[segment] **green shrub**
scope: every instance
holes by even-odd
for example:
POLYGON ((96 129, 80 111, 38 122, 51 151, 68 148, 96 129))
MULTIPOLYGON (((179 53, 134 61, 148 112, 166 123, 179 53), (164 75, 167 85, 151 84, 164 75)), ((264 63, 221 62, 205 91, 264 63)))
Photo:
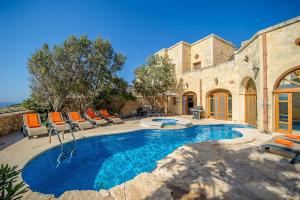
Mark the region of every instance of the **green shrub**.
POLYGON ((40 114, 41 118, 42 121, 45 126, 47 123, 47 118, 48 112, 54 111, 53 110, 49 104, 45 103, 43 103, 37 99, 33 94, 31 97, 23 101, 22 104, 23 107, 29 110, 33 110, 40 114))
POLYGON ((6 165, 1 164, 0 169, 0 199, 3 200, 14 200, 21 199, 23 194, 27 191, 27 188, 25 187, 25 183, 22 181, 16 184, 18 176, 20 172, 20 170, 17 170, 17 166, 11 167, 6 164, 6 165))

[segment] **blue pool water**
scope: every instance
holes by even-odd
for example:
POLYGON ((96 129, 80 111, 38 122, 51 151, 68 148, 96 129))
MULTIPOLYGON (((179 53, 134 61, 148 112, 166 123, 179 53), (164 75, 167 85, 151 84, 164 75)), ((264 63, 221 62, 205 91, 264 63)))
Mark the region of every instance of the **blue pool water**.
POLYGON ((176 119, 161 118, 154 118, 156 119, 152 119, 152 121, 157 122, 162 122, 163 124, 163 126, 169 126, 176 125, 177 121, 176 119))
POLYGON ((23 169, 22 174, 23 180, 30 186, 31 190, 47 194, 54 194, 56 197, 68 190, 91 190, 108 189, 133 178, 142 172, 151 172, 156 166, 156 162, 160 160, 179 147, 185 144, 194 143, 211 140, 229 139, 243 136, 239 132, 233 131, 232 128, 238 128, 249 127, 242 125, 205 125, 203 126, 193 126, 188 128, 177 130, 140 130, 116 135, 98 136, 86 138, 77 141, 77 153, 71 158, 70 162, 64 161, 56 168, 57 164, 57 159, 60 153, 60 146, 53 148, 42 153, 27 163, 23 169))

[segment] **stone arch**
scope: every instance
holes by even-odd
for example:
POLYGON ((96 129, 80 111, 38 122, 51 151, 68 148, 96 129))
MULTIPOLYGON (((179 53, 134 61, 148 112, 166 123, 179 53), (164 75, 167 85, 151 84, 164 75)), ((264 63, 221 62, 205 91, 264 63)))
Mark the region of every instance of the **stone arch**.
POLYGON ((231 120, 232 118, 232 94, 229 90, 221 88, 214 88, 216 89, 209 90, 206 94, 206 109, 208 117, 211 117, 215 119, 227 120, 231 120))
POLYGON ((287 70, 280 75, 275 82, 273 88, 274 99, 274 103, 275 107, 273 121, 274 119, 274 127, 276 132, 289 133, 300 133, 300 125, 299 127, 300 121, 300 65, 299 65, 287 70))
POLYGON ((273 87, 273 90, 276 90, 279 86, 280 83, 282 79, 291 73, 297 70, 300 70, 300 65, 299 65, 297 66, 296 66, 287 70, 280 75, 276 80, 273 87))
POLYGON ((190 111, 190 109, 197 105, 197 94, 195 92, 191 91, 189 91, 185 92, 182 96, 182 114, 184 115, 193 114, 190 111))

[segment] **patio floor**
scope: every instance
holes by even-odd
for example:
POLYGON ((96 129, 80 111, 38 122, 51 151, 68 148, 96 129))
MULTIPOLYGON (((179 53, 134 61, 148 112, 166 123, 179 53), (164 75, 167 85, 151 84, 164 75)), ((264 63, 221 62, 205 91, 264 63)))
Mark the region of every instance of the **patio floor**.
MULTIPOLYGON (((254 149, 260 144, 270 139, 272 135, 263 134, 254 129, 246 129, 240 131, 246 136, 253 137, 254 141, 245 144, 237 140, 231 144, 225 143, 214 143, 208 142, 182 146, 166 157, 158 162, 157 167, 152 173, 142 173, 132 180, 115 187, 109 190, 93 191, 70 191, 63 194, 59 199, 175 199, 288 199, 300 199, 300 164, 293 165, 289 164, 289 159, 277 155, 266 153, 261 155, 254 149)), ((29 140, 26 138, 11 137, 12 139, 7 138, 1 139, 0 143, 5 142, 11 144, 0 151, 0 163, 6 163, 12 165, 17 165, 21 168, 28 161, 34 156, 43 151, 58 144, 57 138, 53 137, 51 145, 48 141, 48 137, 42 137, 29 140)), ((116 134, 133 130, 142 129, 140 125, 140 120, 129 120, 124 124, 113 126, 101 127, 89 130, 77 132, 75 134, 77 138, 87 137, 93 135, 116 134)), ((42 195, 30 191, 24 199, 55 199, 50 195, 42 195)), ((234 123, 232 122, 206 119, 201 121, 197 120, 193 120, 188 117, 195 124, 234 123)), ((66 134, 66 140, 71 139, 70 134, 66 134)))

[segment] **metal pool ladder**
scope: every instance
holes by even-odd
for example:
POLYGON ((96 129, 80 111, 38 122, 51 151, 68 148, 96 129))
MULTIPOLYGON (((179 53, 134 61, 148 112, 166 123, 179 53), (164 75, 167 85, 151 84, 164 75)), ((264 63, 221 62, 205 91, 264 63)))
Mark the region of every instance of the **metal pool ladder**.
POLYGON ((73 139, 69 142, 67 143, 63 143, 60 136, 59 132, 55 129, 51 129, 50 131, 54 131, 56 134, 60 143, 61 150, 60 154, 57 159, 57 164, 56 169, 60 164, 61 162, 67 159, 69 163, 74 154, 76 154, 77 150, 77 142, 72 130, 71 126, 70 129, 69 129, 73 139))

